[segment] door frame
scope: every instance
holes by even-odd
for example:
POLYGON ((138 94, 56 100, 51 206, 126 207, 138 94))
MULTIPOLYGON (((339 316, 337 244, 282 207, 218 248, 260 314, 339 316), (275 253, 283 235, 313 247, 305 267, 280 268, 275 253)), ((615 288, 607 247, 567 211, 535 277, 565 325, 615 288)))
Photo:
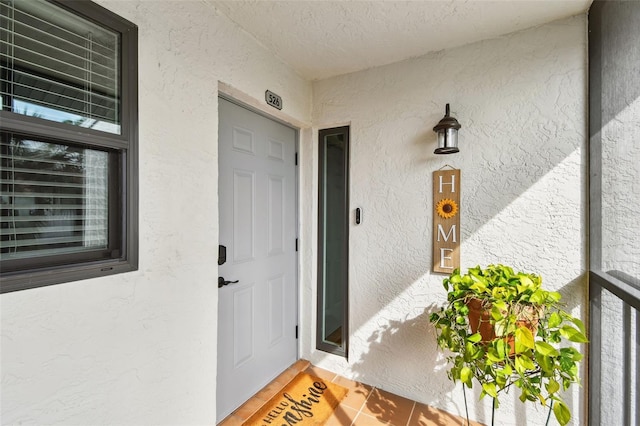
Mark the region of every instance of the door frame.
MULTIPOLYGON (((294 221, 296 240, 299 243, 301 231, 300 214, 300 164, 299 153, 301 130, 297 125, 277 116, 270 114, 265 105, 264 111, 258 101, 239 92, 235 89, 223 83, 219 82, 217 98, 226 100, 253 113, 273 121, 294 130, 295 134, 295 146, 296 160, 294 183, 294 196, 295 210, 294 221)), ((301 301, 300 296, 301 292, 300 285, 301 256, 300 255, 299 244, 297 244, 295 268, 295 311, 296 325, 300 328, 300 321, 301 301)), ((300 359, 301 345, 300 331, 298 327, 298 332, 296 336, 296 359, 300 359)), ((217 243, 219 246, 220 241, 219 220, 220 213, 218 200, 217 206, 218 210, 218 228, 217 243)), ((216 373, 217 369, 218 338, 216 332, 216 373)), ((217 312, 216 321, 216 331, 219 321, 219 312, 217 312)), ((220 156, 219 156, 216 165, 219 171, 220 156)), ((220 123, 220 114, 218 109, 218 127, 220 123)), ((219 192, 219 177, 218 175, 217 186, 219 192)), ((273 376, 275 377, 282 372, 278 372, 273 376)), ((218 383, 216 378, 216 393, 218 383)))

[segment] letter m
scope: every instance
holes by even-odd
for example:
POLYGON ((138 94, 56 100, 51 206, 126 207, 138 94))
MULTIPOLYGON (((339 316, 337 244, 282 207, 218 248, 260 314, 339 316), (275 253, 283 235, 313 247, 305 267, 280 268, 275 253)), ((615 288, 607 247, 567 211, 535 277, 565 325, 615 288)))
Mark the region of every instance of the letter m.
POLYGON ((445 234, 444 230, 441 224, 438 224, 438 232, 437 241, 441 241, 441 235, 445 242, 448 242, 452 234, 453 234, 452 242, 455 243, 457 242, 456 225, 452 225, 448 232, 448 233, 445 234))

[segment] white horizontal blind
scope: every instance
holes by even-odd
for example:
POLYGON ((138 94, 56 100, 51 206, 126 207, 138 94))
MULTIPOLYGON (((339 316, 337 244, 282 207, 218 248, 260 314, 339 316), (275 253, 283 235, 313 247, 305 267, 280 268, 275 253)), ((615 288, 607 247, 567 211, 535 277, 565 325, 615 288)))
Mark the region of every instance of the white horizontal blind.
POLYGON ((3 99, 3 109, 18 113, 81 126, 118 134, 120 130, 118 63, 119 34, 106 29, 78 17, 55 5, 42 0, 0 0, 1 23, 0 46, 0 59, 2 63, 1 87, 0 91, 3 99))
POLYGON ((3 133, 0 147, 2 170, 1 179, 2 193, 1 197, 0 236, 1 260, 8 260, 71 253, 106 248, 108 244, 108 153, 96 150, 79 148, 20 138, 3 133))

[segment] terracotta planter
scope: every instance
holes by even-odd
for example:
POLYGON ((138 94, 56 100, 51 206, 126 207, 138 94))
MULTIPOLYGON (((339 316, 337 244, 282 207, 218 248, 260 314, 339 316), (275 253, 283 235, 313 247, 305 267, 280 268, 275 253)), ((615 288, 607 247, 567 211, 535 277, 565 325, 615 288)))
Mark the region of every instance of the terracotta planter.
MULTIPOLYGON (((468 319, 473 334, 479 332, 481 336, 481 343, 486 344, 494 340, 496 337, 494 326, 491 322, 491 310, 492 306, 491 303, 483 305, 483 300, 474 298, 467 301, 467 307, 469 308, 468 319)), ((541 308, 536 309, 534 306, 523 306, 516 320, 516 328, 524 326, 530 330, 535 338, 537 332, 538 324, 541 313, 541 308)), ((515 338, 512 333, 504 338, 509 345, 510 349, 509 357, 513 357, 515 353, 515 338)))

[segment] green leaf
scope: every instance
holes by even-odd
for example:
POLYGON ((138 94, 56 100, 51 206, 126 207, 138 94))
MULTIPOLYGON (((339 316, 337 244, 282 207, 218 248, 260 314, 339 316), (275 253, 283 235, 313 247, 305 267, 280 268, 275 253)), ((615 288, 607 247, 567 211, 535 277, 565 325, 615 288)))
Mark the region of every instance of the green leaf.
POLYGON ((467 339, 469 342, 476 343, 480 342, 482 338, 480 333, 476 333, 468 337, 467 338, 467 339))
POLYGON ((562 297, 560 293, 556 292, 549 292, 547 296, 548 301, 551 303, 556 303, 560 301, 562 297))
POLYGON ((474 284, 470 286, 470 289, 476 292, 477 293, 483 293, 487 290, 487 286, 484 283, 480 282, 475 282, 474 284))
POLYGON ((554 363, 552 358, 548 356, 543 356, 542 354, 538 353, 536 355, 536 359, 541 368, 543 372, 550 376, 554 374, 553 373, 554 363))
POLYGON ((548 385, 547 383, 546 388, 549 394, 552 394, 560 390, 560 385, 556 380, 552 379, 550 379, 548 385))
POLYGON ((520 279, 521 285, 523 286, 525 290, 528 289, 532 289, 534 288, 534 284, 532 280, 529 277, 522 275, 521 274, 520 279))
POLYGON ((488 383, 484 383, 483 382, 482 387, 485 393, 495 398, 497 397, 496 385, 492 382, 488 383))
POLYGON ((537 395, 542 405, 545 407, 547 406, 546 399, 541 395, 543 394, 539 394, 537 395))
POLYGON ((554 357, 559 355, 559 353, 554 347, 547 343, 542 341, 537 341, 539 342, 535 342, 535 350, 544 356, 550 356, 554 357))
POLYGON ((508 307, 506 302, 502 301, 497 301, 499 302, 495 302, 493 305, 501 311, 507 311, 507 309, 508 307))
POLYGON ((587 343, 588 341, 585 335, 575 328, 568 325, 564 325, 560 330, 560 334, 565 338, 573 342, 582 343, 587 343))
POLYGON ((472 371, 469 367, 465 366, 460 370, 460 380, 464 383, 470 388, 472 387, 472 382, 471 380, 473 376, 473 372, 472 371))
POLYGON ((444 279, 443 282, 443 286, 445 290, 445 291, 449 291, 449 279, 444 279))
POLYGON ((524 352, 524 350, 529 349, 533 349, 535 345, 533 336, 532 332, 527 327, 521 326, 516 330, 515 334, 516 352, 519 353, 524 352), (522 347, 527 348, 522 350, 522 347), (521 346, 521 348, 518 347, 521 346))
POLYGON ((559 423, 563 426, 569 423, 571 418, 571 414, 569 409, 564 403, 560 401, 556 401, 554 404, 553 411, 555 416, 559 423))
POLYGON ((503 369, 497 371, 498 375, 503 375, 507 377, 511 375, 513 372, 511 366, 508 364, 506 364, 503 369))
POLYGON ((516 370, 519 374, 523 375, 527 370, 531 370, 535 369, 535 365, 531 360, 531 359, 525 356, 516 356, 515 364, 516 370))
POLYGON ((552 343, 561 343, 562 341, 562 339, 558 330, 554 330, 556 331, 551 331, 545 340, 552 343))
POLYGON ((542 304, 545 302, 546 298, 546 292, 542 290, 539 289, 534 292, 530 297, 529 301, 532 303, 537 304, 542 304))
POLYGON ((482 349, 480 346, 470 342, 466 342, 465 347, 466 353, 464 357, 466 362, 470 362, 471 361, 479 358, 482 354, 482 349))
POLYGON ((481 267, 480 269, 479 266, 475 268, 470 268, 468 272, 473 276, 476 280, 485 284, 488 284, 487 280, 481 274, 481 267))
POLYGON ((447 295, 449 296, 449 300, 455 300, 463 297, 467 294, 466 290, 457 290, 447 295))
POLYGON ((570 358, 565 357, 561 357, 559 361, 561 369, 563 372, 574 375, 573 374, 573 370, 577 367, 574 361, 570 358))
POLYGON ((555 312, 553 312, 550 316, 548 324, 550 328, 554 328, 558 326, 562 323, 562 318, 559 313, 555 312))
POLYGON ((496 363, 504 361, 504 354, 500 355, 501 354, 497 353, 495 349, 490 349, 487 353, 487 359, 492 363, 496 363))
POLYGON ((455 384, 455 382, 460 379, 460 369, 456 367, 452 367, 449 371, 448 374, 455 384))
POLYGON ((571 317, 570 320, 572 322, 577 326, 582 334, 586 335, 586 331, 585 327, 583 323, 580 319, 571 317))
POLYGON ((507 293, 506 289, 502 287, 494 287, 491 292, 491 296, 496 299, 504 299, 506 298, 506 294, 504 293, 507 293))
POLYGON ((504 360, 506 356, 510 351, 510 348, 507 342, 503 339, 500 339, 495 342, 495 346, 497 353, 500 358, 500 360, 504 360))
POLYGON ((498 321, 502 319, 503 317, 503 312, 504 310, 499 308, 497 305, 493 305, 491 309, 491 317, 492 317, 494 321, 498 321))
POLYGON ((566 347, 568 348, 562 348, 560 351, 560 355, 564 358, 568 358, 574 361, 580 361, 583 359, 583 355, 575 349, 570 347, 566 347))

